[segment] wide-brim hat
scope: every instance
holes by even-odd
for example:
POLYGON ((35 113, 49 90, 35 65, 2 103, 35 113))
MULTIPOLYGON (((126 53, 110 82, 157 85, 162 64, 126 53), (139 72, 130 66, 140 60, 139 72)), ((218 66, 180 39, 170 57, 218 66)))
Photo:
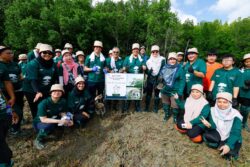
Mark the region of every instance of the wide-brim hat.
POLYGON ((59 84, 55 84, 51 86, 50 92, 55 91, 62 91, 64 93, 63 85, 59 84))
POLYGON ((53 52, 53 49, 51 45, 45 44, 41 44, 39 49, 39 53, 43 52, 44 51, 48 51, 53 52))
POLYGON ((200 84, 194 84, 193 86, 192 84, 191 90, 197 90, 201 92, 202 94, 203 92, 203 86, 200 84))
POLYGON ((132 46, 132 50, 135 49, 139 49, 140 47, 139 43, 134 43, 132 46))
POLYGON ((174 52, 170 52, 168 55, 168 59, 172 58, 177 59, 177 54, 174 52))
POLYGON ((159 53, 159 49, 160 49, 158 45, 153 45, 151 48, 151 52, 154 51, 158 51, 159 53))
POLYGON ((232 94, 227 92, 221 92, 216 95, 216 99, 221 98, 228 100, 230 102, 232 102, 232 94))
POLYGON ((94 40, 94 45, 92 46, 96 47, 100 47, 103 48, 103 43, 100 41, 96 40, 95 42, 94 40))
POLYGON ((250 57, 250 53, 246 54, 245 54, 243 58, 243 60, 249 59, 250 57))
POLYGON ((76 54, 76 56, 82 55, 83 57, 85 55, 83 51, 77 51, 76 54))
POLYGON ((78 76, 75 80, 75 85, 76 85, 80 82, 85 82, 84 78, 80 76, 78 76))
POLYGON ((187 52, 187 54, 191 53, 195 53, 198 54, 199 53, 197 48, 189 48, 187 52))

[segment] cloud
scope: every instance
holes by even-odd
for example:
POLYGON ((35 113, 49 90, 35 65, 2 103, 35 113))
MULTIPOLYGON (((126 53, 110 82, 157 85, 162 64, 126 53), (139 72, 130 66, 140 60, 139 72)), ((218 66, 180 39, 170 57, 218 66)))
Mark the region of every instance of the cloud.
POLYGON ((228 22, 231 22, 235 20, 240 17, 243 18, 249 17, 250 15, 250 5, 249 0, 217 0, 217 2, 209 8, 209 10, 216 14, 216 13, 225 14, 227 17, 228 22))

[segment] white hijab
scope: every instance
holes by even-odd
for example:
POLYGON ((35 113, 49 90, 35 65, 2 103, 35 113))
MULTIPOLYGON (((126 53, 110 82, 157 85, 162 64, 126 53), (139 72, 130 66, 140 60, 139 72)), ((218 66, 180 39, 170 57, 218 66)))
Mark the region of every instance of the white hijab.
POLYGON ((208 104, 207 100, 205 99, 203 95, 198 99, 195 99, 190 95, 187 99, 185 103, 185 107, 184 120, 185 122, 189 122, 198 117, 200 114, 204 106, 208 104))
POLYGON ((219 109, 216 101, 216 103, 215 107, 212 107, 211 110, 211 115, 214 122, 216 126, 216 130, 217 130, 221 137, 222 142, 223 141, 227 139, 229 137, 233 123, 235 117, 238 117, 242 122, 242 117, 238 110, 232 108, 232 105, 230 104, 229 108, 224 110, 219 109))
POLYGON ((152 75, 154 76, 158 75, 158 74, 160 70, 162 61, 164 58, 165 57, 160 56, 160 55, 159 53, 157 57, 154 57, 151 53, 151 55, 147 62, 146 63, 147 67, 150 71, 150 69, 154 70, 152 71, 152 75))

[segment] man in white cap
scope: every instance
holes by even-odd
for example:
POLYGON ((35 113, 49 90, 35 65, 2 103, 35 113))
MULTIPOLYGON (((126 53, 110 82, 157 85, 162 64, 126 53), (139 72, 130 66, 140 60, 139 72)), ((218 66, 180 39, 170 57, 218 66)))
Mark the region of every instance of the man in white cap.
POLYGON ((37 43, 36 48, 35 46, 34 50, 30 51, 28 54, 28 61, 34 60, 33 59, 38 57, 39 56, 39 52, 40 46, 42 43, 37 43))
POLYGON ((27 59, 28 58, 26 54, 20 54, 18 58, 19 62, 18 63, 19 68, 20 67, 22 74, 23 78, 25 78, 26 73, 27 59))
POLYGON ((87 57, 85 61, 85 65, 84 70, 86 72, 88 72, 88 89, 92 96, 92 98, 95 98, 97 92, 98 96, 99 94, 103 94, 104 88, 104 74, 108 72, 107 71, 105 68, 106 65, 105 56, 101 53, 103 46, 102 42, 96 40, 94 43, 93 48, 94 48, 93 52, 89 55, 87 57))
POLYGON ((204 60, 198 58, 198 56, 199 52, 198 52, 197 48, 190 48, 189 50, 188 48, 187 55, 188 61, 185 66, 184 68, 186 80, 186 95, 189 94, 191 89, 192 85, 197 84, 202 84, 202 81, 206 74, 206 64, 204 60))
POLYGON ((113 51, 111 50, 109 50, 109 57, 110 59, 113 55, 113 51))
MULTIPOLYGON (((134 43, 132 46, 132 54, 126 57, 123 64, 124 71, 128 73, 133 73, 135 74, 144 73, 142 72, 146 70, 145 62, 144 61, 139 54, 139 50, 140 46, 138 43, 134 43)), ((128 109, 130 105, 130 101, 127 101, 124 103, 123 112, 127 112, 128 109)), ((136 109, 134 109, 138 112, 142 111, 141 110, 140 105, 140 101, 135 101, 135 105, 136 109)))

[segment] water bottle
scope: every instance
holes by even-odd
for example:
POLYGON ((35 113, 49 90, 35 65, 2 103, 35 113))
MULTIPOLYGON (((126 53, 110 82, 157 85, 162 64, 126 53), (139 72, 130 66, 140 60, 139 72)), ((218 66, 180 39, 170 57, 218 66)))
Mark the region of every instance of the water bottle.
POLYGON ((10 105, 7 105, 6 108, 6 112, 8 116, 12 116, 12 109, 10 105))

